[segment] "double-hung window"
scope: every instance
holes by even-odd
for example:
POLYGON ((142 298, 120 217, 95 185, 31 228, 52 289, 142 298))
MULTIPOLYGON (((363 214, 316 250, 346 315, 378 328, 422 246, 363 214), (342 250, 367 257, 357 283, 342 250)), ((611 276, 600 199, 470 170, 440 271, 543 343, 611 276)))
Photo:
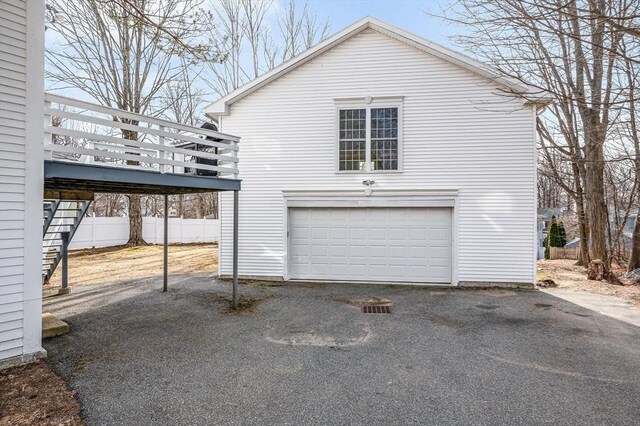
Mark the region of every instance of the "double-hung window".
POLYGON ((338 149, 339 153, 338 166, 338 171, 363 171, 367 172, 394 171, 400 170, 400 106, 377 106, 373 105, 360 108, 344 107, 339 107, 338 122, 339 132, 338 149))

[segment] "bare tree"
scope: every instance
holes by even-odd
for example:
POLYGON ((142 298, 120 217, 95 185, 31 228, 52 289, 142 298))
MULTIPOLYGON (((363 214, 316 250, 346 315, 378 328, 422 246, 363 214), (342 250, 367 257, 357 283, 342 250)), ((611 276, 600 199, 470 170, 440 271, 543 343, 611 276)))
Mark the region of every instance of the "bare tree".
POLYGON ((323 25, 319 22, 316 14, 311 13, 306 2, 300 10, 295 0, 289 0, 285 7, 284 11, 279 17, 279 25, 283 43, 282 56, 282 61, 285 61, 295 56, 303 50, 308 48, 315 44, 317 40, 321 40, 325 38, 329 27, 327 20, 323 25))
POLYGON ((618 27, 629 23, 627 17, 638 16, 639 3, 631 0, 459 0, 456 15, 448 14, 447 19, 468 25, 471 30, 470 34, 458 37, 458 41, 479 57, 492 63, 504 76, 536 86, 541 93, 549 93, 555 101, 537 121, 542 154, 551 165, 552 151, 560 153, 571 166, 571 176, 568 180, 556 167, 550 170, 556 182, 574 197, 581 223, 580 228, 582 261, 588 264, 588 278, 617 282, 617 278, 611 273, 608 241, 609 223, 605 186, 605 145, 610 137, 612 128, 617 125, 615 109, 621 105, 621 87, 618 83, 620 60, 634 57, 624 50, 622 41, 628 32, 619 31, 618 27))
MULTIPOLYGON (((630 140, 633 147, 633 166, 635 174, 635 184, 634 193, 636 202, 634 206, 636 210, 635 219, 635 225, 633 231, 631 245, 631 250, 628 262, 628 270, 631 271, 640 268, 640 192, 640 132, 639 128, 640 124, 640 112, 637 107, 637 100, 640 99, 640 66, 629 58, 624 61, 624 69, 629 93, 627 97, 628 101, 625 115, 628 120, 623 130, 627 135, 630 140)), ((640 35, 631 42, 635 47, 635 51, 640 52, 640 35)))
POLYGON ((272 0, 259 1, 253 0, 242 0, 241 2, 246 18, 245 24, 243 30, 250 47, 252 59, 253 78, 257 77, 261 74, 260 61, 260 50, 262 41, 268 34, 265 25, 265 17, 272 5, 272 0))
MULTIPOLYGON (((57 33, 61 42, 47 50, 48 66, 46 76, 54 85, 53 89, 71 87, 81 90, 103 104, 123 110, 142 114, 159 113, 151 110, 156 97, 167 84, 183 74, 185 62, 177 59, 188 57, 193 61, 206 59, 213 61, 220 59, 212 39, 204 39, 211 29, 212 18, 201 6, 203 0, 84 0, 80 2, 68 2, 60 0, 51 0, 51 9, 65 14, 65 19, 52 22, 50 28, 57 33)), ((135 245, 143 244, 140 195, 132 194, 128 196, 128 210, 130 221, 130 236, 128 244, 135 245)), ((138 132, 123 130, 122 137, 134 140, 138 138, 138 132)), ((136 124, 134 120, 128 120, 113 116, 115 120, 136 124)))
POLYGON ((272 0, 220 0, 219 5, 214 12, 219 23, 216 28, 215 38, 221 41, 221 48, 227 59, 221 63, 210 63, 212 78, 204 80, 221 97, 236 89, 248 81, 271 69, 325 38, 328 30, 328 21, 321 23, 316 14, 312 13, 306 3, 300 8, 295 1, 288 1, 281 12, 276 16, 272 0))
POLYGON ((210 87, 219 95, 223 95, 236 89, 241 85, 243 80, 244 70, 241 65, 241 53, 243 48, 245 19, 241 2, 240 0, 220 0, 219 6, 216 10, 216 16, 218 23, 214 31, 215 38, 220 40, 220 48, 225 56, 224 60, 219 63, 210 63, 209 67, 213 75, 214 81, 207 80, 210 87))

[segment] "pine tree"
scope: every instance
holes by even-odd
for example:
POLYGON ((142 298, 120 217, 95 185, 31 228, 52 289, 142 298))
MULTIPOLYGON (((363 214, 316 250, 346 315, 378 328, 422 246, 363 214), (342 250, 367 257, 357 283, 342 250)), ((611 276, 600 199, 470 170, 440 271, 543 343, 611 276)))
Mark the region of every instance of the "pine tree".
POLYGON ((563 247, 562 240, 560 233, 560 229, 556 220, 555 216, 552 216, 551 220, 547 234, 545 248, 545 259, 550 259, 550 247, 563 247))
POLYGON ((562 222, 560 222, 558 226, 559 247, 564 247, 567 243, 566 232, 564 226, 562 222))

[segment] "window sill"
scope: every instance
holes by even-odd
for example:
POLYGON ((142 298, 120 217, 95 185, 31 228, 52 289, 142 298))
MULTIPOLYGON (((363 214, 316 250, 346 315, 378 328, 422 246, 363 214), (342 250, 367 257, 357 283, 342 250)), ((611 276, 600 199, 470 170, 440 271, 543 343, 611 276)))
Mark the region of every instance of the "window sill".
POLYGON ((355 175, 359 174, 364 175, 374 175, 395 174, 399 174, 403 173, 403 170, 384 170, 368 171, 364 171, 356 170, 358 171, 345 170, 341 171, 339 170, 334 173, 338 175, 344 174, 349 175, 355 175))

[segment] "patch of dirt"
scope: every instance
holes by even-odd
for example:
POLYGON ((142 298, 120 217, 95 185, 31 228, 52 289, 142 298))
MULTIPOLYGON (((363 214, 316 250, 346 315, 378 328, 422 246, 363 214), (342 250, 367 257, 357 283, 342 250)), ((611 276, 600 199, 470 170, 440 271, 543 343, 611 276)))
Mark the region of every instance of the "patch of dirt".
POLYGON ((553 288, 558 287, 558 286, 553 279, 548 278, 544 278, 546 279, 538 280, 537 285, 538 287, 543 288, 553 288))
MULTIPOLYGON (((630 302, 635 306, 640 308, 640 285, 635 284, 615 285, 602 281, 588 280, 586 274, 586 268, 575 265, 575 260, 563 259, 555 260, 538 260, 538 281, 547 280, 551 280, 557 284, 557 289, 566 291, 581 292, 616 296, 630 302)), ((623 271, 620 267, 619 270, 615 270, 616 275, 622 275, 623 271)))
MULTIPOLYGON (((71 286, 96 284, 144 278, 163 275, 163 245, 148 245, 133 247, 122 246, 94 249, 84 249, 70 252, 69 261, 69 282, 71 286)), ((217 244, 182 244, 169 246, 168 266, 170 274, 191 273, 204 273, 213 275, 217 271, 218 265, 218 249, 217 244)), ((58 267, 50 281, 49 286, 58 288, 61 284, 60 279, 61 267, 58 267)))
POLYGON ((80 416, 80 407, 73 392, 69 390, 63 380, 54 373, 44 362, 41 361, 24 366, 16 367, 0 371, 0 426, 35 425, 59 425, 76 426, 85 425, 80 416))
POLYGON ((234 310, 232 307, 232 298, 229 296, 214 295, 213 299, 215 302, 222 303, 226 305, 224 312, 233 314, 238 313, 249 313, 254 312, 257 307, 260 303, 265 301, 269 299, 269 297, 253 297, 240 295, 238 299, 238 307, 234 310))

